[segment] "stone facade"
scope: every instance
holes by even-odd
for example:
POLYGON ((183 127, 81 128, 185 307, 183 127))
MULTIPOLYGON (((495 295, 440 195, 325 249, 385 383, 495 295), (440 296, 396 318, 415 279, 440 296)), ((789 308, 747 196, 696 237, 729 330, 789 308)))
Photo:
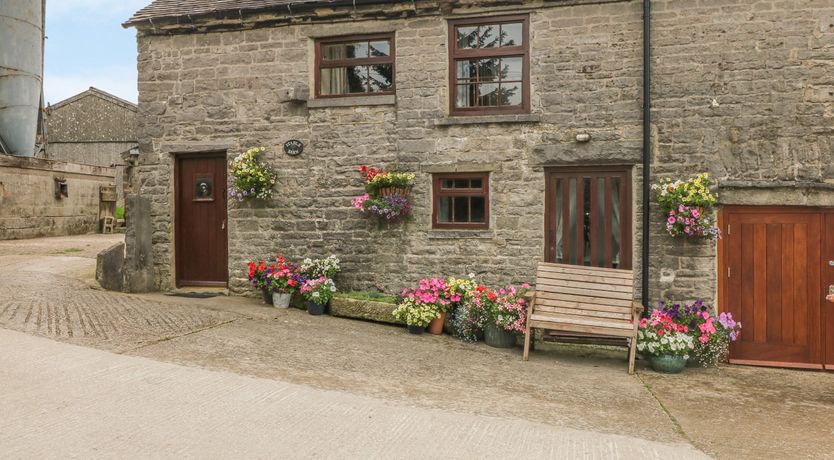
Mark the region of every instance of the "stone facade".
MULTIPOLYGON (((231 157, 255 145, 268 148, 268 160, 279 172, 278 192, 270 203, 229 207, 229 269, 231 290, 245 293, 244 262, 281 252, 293 258, 339 254, 346 270, 341 279, 346 288, 366 288, 379 284, 392 293, 424 276, 477 273, 490 282, 531 280, 544 252, 544 170, 549 167, 609 164, 633 165, 634 270, 640 271, 641 163, 642 5, 636 1, 470 1, 421 1, 343 9, 322 8, 294 15, 260 13, 239 19, 194 19, 194 24, 139 26, 139 194, 150 202, 151 249, 156 288, 173 287, 173 153, 224 149, 231 157), (518 117, 448 117, 447 18, 498 14, 530 14, 531 114, 518 117), (302 102, 286 100, 286 89, 313 86, 314 40, 318 37, 396 31, 396 97, 333 103, 321 100, 302 102), (431 173, 450 171, 490 171, 491 222, 489 231, 431 230, 431 173), (392 165, 416 172, 414 221, 382 231, 351 207, 351 199, 361 193, 358 165, 392 165), (304 155, 286 157, 280 147, 289 138, 306 142, 304 155), (590 133, 592 142, 576 143, 577 133, 590 133)), ((706 169, 719 179, 724 203, 748 202, 762 195, 748 191, 765 183, 776 203, 799 200, 810 189, 832 200, 820 184, 834 176, 831 169, 834 36, 834 8, 826 1, 751 2, 744 0, 709 1, 670 0, 653 2, 653 174, 676 177, 706 169)), ((713 298, 715 290, 715 244, 674 241, 663 233, 660 218, 652 219, 651 297, 713 298)))
POLYGON ((47 108, 45 118, 47 137, 45 158, 65 162, 106 167, 116 167, 116 182, 120 203, 122 200, 122 159, 120 154, 129 150, 137 145, 136 105, 105 92, 91 87, 90 89, 47 108))

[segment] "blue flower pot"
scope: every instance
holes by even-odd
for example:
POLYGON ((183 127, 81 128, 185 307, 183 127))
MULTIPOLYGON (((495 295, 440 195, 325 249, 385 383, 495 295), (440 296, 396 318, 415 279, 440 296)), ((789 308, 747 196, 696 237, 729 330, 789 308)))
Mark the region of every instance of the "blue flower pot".
POLYGON ((311 301, 307 301, 307 312, 311 315, 316 315, 316 316, 325 314, 326 309, 326 304, 322 304, 311 301))
POLYGON ((407 325, 407 329, 409 333, 417 335, 423 334, 424 330, 425 332, 425 326, 407 325))
POLYGON ((651 368, 660 373, 675 374, 680 373, 685 368, 688 360, 682 356, 664 355, 660 356, 653 356, 651 359, 651 368))

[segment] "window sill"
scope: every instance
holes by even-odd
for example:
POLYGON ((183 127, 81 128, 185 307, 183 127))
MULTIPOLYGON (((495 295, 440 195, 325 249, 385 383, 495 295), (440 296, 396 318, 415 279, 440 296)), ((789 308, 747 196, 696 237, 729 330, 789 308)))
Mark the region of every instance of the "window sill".
POLYGON ((539 114, 505 114, 503 115, 462 116, 452 116, 445 118, 434 120, 434 126, 446 126, 461 125, 482 124, 505 123, 540 123, 542 118, 539 114))
POLYGON ((383 95, 381 96, 358 96, 312 99, 307 101, 307 108, 313 108, 348 107, 361 106, 396 105, 396 95, 383 95))
POLYGON ((462 229, 433 229, 428 232, 428 238, 437 240, 442 239, 494 239, 496 235, 493 229, 474 229, 470 230, 462 229))

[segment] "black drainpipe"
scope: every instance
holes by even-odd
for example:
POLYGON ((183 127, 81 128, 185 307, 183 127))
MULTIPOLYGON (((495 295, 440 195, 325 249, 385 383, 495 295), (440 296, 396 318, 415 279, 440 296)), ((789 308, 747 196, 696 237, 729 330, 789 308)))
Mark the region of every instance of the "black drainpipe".
POLYGON ((642 254, 642 301, 647 313, 649 309, 649 260, 650 252, 649 248, 650 200, 651 188, 650 190, 651 134, 651 47, 651 0, 643 0, 643 159, 643 185, 642 254))

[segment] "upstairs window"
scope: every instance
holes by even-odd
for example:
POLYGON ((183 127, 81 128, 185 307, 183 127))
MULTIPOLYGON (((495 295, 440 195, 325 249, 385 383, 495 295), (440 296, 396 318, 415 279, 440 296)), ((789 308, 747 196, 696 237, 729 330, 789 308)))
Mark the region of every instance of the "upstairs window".
POLYGON ((316 41, 316 97, 362 96, 368 95, 393 94, 395 89, 394 38, 393 34, 381 34, 324 39, 316 41))
POLYGON ((484 229, 489 228, 489 200, 488 173, 476 173, 474 174, 434 174, 433 179, 433 228, 484 229))
POLYGON ((469 115, 529 112, 529 16, 508 16, 472 19, 453 20, 449 22, 451 115, 469 115))

